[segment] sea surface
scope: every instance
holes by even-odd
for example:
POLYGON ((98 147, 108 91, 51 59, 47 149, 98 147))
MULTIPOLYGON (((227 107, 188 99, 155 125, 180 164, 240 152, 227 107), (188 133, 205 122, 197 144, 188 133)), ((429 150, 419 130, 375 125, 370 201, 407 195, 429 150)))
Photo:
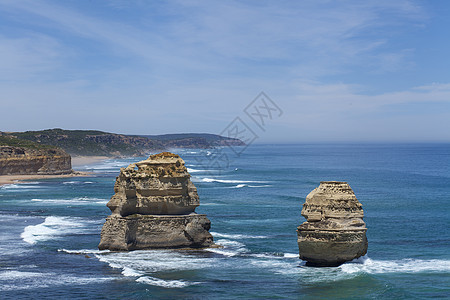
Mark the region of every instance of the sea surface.
POLYGON ((117 253, 97 250, 102 225, 109 212, 106 203, 113 194, 113 185, 120 168, 145 158, 116 159, 77 168, 83 171, 93 171, 93 176, 33 181, 0 187, 0 299, 238 299, 259 298, 290 299, 407 299, 450 298, 450 144, 303 144, 299 145, 252 145, 247 148, 194 149, 172 150, 185 160, 199 193, 201 203, 196 212, 207 214, 212 223, 211 233, 222 248, 195 251, 155 250, 117 253), (348 181, 362 204, 368 229, 369 250, 366 256, 334 268, 308 268, 298 257, 296 227, 305 221, 300 212, 306 195, 324 180, 348 181))

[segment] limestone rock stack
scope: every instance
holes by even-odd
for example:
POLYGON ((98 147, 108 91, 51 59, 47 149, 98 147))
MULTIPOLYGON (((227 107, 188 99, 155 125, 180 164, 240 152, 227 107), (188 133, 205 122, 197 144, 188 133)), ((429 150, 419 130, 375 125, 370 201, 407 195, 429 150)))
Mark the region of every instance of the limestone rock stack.
POLYGON ((307 265, 322 266, 335 266, 367 254, 368 242, 366 236, 367 229, 363 220, 364 215, 361 203, 357 199, 352 189, 346 182, 328 181, 324 181, 306 197, 301 214, 308 220, 298 227, 298 240, 300 259, 307 261, 307 265))
POLYGON ((115 193, 107 205, 112 213, 107 219, 102 229, 99 249, 107 249, 120 251, 157 248, 199 248, 211 246, 214 240, 209 232, 211 223, 205 215, 195 213, 195 208, 200 205, 196 187, 190 180, 190 176, 181 158, 177 155, 167 152, 149 156, 149 159, 122 168, 114 186, 115 193))

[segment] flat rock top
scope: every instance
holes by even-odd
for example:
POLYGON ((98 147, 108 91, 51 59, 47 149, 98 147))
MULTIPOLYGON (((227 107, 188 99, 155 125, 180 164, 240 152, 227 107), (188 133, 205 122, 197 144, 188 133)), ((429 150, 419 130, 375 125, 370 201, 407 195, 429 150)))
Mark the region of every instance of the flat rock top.
POLYGON ((364 214, 362 209, 362 205, 357 199, 352 189, 346 182, 332 181, 322 181, 319 186, 309 193, 306 198, 301 214, 306 218, 308 222, 315 222, 329 218, 343 219, 362 218, 364 214))
POLYGON ((175 154, 168 152, 162 152, 162 153, 151 155, 148 159, 135 163, 136 166, 150 165, 161 164, 178 164, 176 163, 184 165, 184 160, 179 156, 175 154))
POLYGON ((189 177, 189 174, 186 169, 184 160, 179 156, 175 154, 168 152, 163 152, 158 154, 152 155, 147 159, 136 163, 131 164, 127 167, 125 169, 121 169, 121 175, 128 177, 133 177, 137 178, 141 176, 172 177, 189 177))

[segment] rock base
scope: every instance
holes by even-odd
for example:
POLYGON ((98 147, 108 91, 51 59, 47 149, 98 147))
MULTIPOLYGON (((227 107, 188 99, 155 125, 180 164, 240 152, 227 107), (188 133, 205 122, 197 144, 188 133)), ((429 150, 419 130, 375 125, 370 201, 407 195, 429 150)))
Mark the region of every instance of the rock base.
POLYGON ((300 225, 298 233, 298 243, 300 251, 300 259, 305 260, 308 266, 327 267, 339 266, 345 262, 350 261, 367 253, 368 243, 366 236, 366 230, 338 232, 334 231, 312 231, 302 230, 300 225))
POLYGON ((211 225, 210 221, 205 215, 193 213, 188 215, 132 215, 124 217, 112 215, 107 218, 101 232, 101 241, 98 247, 100 250, 125 251, 145 249, 186 248, 204 248, 213 245, 213 237, 208 231, 211 225))

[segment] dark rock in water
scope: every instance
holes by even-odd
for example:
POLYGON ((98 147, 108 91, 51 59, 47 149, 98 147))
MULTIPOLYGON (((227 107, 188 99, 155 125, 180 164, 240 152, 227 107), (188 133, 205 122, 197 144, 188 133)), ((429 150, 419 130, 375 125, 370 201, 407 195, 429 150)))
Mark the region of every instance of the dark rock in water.
POLYGON ((130 250, 158 248, 201 248, 213 245, 213 239, 209 231, 211 223, 205 215, 195 213, 195 209, 199 204, 199 199, 196 188, 192 182, 182 159, 177 155, 167 152, 149 156, 149 159, 130 165, 126 168, 122 168, 114 187, 115 193, 107 205, 113 213, 107 219, 102 229, 99 249, 106 249, 123 251, 130 250))
POLYGON ((298 240, 300 259, 307 261, 307 265, 316 266, 336 266, 364 255, 367 253, 368 243, 366 236, 367 229, 363 220, 363 212, 361 203, 359 202, 350 186, 345 182, 330 181, 320 182, 319 187, 315 189, 307 196, 301 214, 308 220, 298 227, 298 240))

